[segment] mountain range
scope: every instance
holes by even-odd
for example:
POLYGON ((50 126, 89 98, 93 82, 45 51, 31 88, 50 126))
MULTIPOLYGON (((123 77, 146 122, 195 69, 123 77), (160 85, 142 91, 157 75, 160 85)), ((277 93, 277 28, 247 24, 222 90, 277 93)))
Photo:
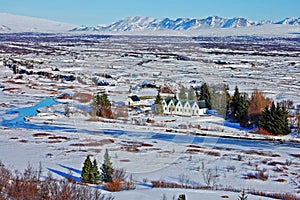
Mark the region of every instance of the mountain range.
POLYGON ((243 27, 258 26, 268 24, 281 24, 296 25, 300 25, 300 18, 287 18, 283 20, 277 22, 269 21, 251 21, 245 18, 240 17, 232 18, 224 18, 216 16, 212 16, 205 18, 201 19, 191 18, 183 18, 171 19, 167 18, 161 19, 157 19, 150 17, 130 17, 122 19, 109 25, 92 27, 85 26, 77 27, 70 30, 73 31, 140 31, 149 30, 153 31, 162 30, 172 30, 176 31, 189 30, 195 30, 213 28, 234 28, 243 27))
MULTIPOLYGON (((171 31, 175 31, 179 32, 192 30, 196 32, 208 30, 210 35, 211 35, 213 28, 219 28, 218 31, 223 30, 238 30, 235 28, 244 27, 260 27, 264 27, 263 25, 273 26, 271 31, 269 26, 260 31, 262 32, 268 31, 271 32, 279 32, 284 27, 290 29, 285 32, 300 32, 300 18, 287 18, 278 22, 268 21, 251 21, 242 17, 228 18, 224 18, 216 16, 211 16, 203 19, 191 18, 181 18, 173 19, 167 18, 161 19, 157 19, 150 17, 130 17, 122 19, 109 25, 99 25, 94 27, 84 26, 80 26, 73 24, 66 23, 31 17, 0 13, 0 32, 4 33, 11 32, 76 32, 81 33, 93 31, 94 32, 122 32, 127 33, 136 31, 140 33, 140 31, 148 32, 171 31)), ((258 32, 254 29, 254 33, 258 32)))

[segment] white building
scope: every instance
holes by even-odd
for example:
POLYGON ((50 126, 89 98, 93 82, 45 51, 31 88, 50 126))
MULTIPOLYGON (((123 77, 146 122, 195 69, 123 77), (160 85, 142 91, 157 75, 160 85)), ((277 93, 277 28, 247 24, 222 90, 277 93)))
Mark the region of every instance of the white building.
POLYGON ((162 103, 163 107, 163 110, 164 114, 171 115, 193 116, 197 116, 204 115, 206 114, 207 110, 206 106, 205 101, 184 101, 178 100, 174 98, 166 98, 168 99, 163 99, 162 103))
POLYGON ((140 99, 137 95, 134 95, 130 96, 126 99, 125 104, 127 106, 131 107, 135 107, 140 105, 140 99))

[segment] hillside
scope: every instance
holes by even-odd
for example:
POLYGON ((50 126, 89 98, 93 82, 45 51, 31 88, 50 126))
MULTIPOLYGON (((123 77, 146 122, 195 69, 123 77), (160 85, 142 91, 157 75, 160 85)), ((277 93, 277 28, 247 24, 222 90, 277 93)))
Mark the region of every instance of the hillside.
POLYGON ((52 32, 65 32, 75 27, 77 25, 65 23, 59 22, 43 19, 31 17, 15 15, 4 13, 0 13, 0 32, 52 32))

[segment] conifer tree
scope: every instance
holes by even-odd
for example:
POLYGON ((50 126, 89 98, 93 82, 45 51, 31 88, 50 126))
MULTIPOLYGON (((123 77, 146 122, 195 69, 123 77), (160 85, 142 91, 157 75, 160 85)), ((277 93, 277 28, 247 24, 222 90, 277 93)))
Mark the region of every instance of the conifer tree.
POLYGON ((82 181, 86 183, 90 183, 92 178, 93 178, 91 174, 92 167, 92 163, 89 156, 87 156, 84 162, 84 165, 82 169, 81 177, 82 181))
POLYGON ((231 104, 231 119, 239 123, 243 127, 245 127, 249 120, 248 112, 249 104, 248 99, 246 94, 240 94, 240 93, 237 86, 236 85, 235 90, 231 104))
POLYGON ((96 183, 101 180, 101 178, 97 163, 96 159, 94 159, 91 170, 91 175, 92 179, 91 181, 92 183, 96 183))
POLYGON ((111 104, 108 98, 107 94, 103 93, 105 94, 98 94, 94 95, 92 101, 91 106, 94 111, 95 111, 97 116, 110 118, 112 117, 111 104))
POLYGON ((161 100, 160 92, 158 92, 158 93, 155 100, 154 104, 155 114, 158 114, 159 115, 163 113, 162 98, 161 100))
POLYGON ((114 170, 112 166, 112 164, 110 160, 110 157, 108 153, 108 152, 107 148, 104 155, 104 163, 103 163, 101 168, 102 172, 101 175, 102 181, 107 182, 111 182, 113 181, 112 177, 113 177, 114 170))
POLYGON ((212 108, 211 97, 210 90, 207 84, 205 83, 201 86, 200 93, 200 99, 198 100, 205 100, 206 105, 209 110, 212 108))
POLYGON ((233 95, 230 107, 231 107, 231 114, 230 118, 233 120, 237 121, 237 114, 240 103, 240 94, 237 86, 236 85, 235 90, 234 95, 233 95))
POLYGON ((240 103, 238 107, 237 114, 238 119, 237 119, 240 124, 242 127, 246 127, 247 124, 249 120, 248 113, 249 101, 248 103, 247 96, 245 94, 244 95, 240 97, 240 103))
POLYGON ((287 134, 290 133, 290 130, 288 122, 288 112, 285 106, 283 105, 277 104, 277 106, 276 107, 274 102, 272 102, 271 107, 267 107, 265 108, 259 121, 259 128, 267 131, 275 135, 283 134, 287 134))

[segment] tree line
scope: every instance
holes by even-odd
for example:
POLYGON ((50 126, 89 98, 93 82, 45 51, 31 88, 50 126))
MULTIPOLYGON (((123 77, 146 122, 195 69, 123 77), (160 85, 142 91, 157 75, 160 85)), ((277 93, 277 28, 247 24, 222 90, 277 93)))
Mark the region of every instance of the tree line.
MULTIPOLYGON (((200 87, 190 87, 188 90, 182 86, 179 89, 178 99, 197 101, 204 100, 208 109, 216 110, 227 119, 233 122, 239 123, 242 128, 258 128, 261 133, 271 134, 276 135, 287 134, 291 132, 291 130, 288 119, 289 115, 288 109, 292 107, 293 102, 288 100, 280 103, 276 103, 265 97, 263 93, 257 89, 254 89, 250 97, 245 93, 239 92, 239 88, 236 86, 232 97, 229 93, 229 86, 227 85, 212 88, 211 89, 207 83, 203 83, 200 87)), ((111 104, 108 98, 107 94, 97 94, 93 96, 91 105, 92 111, 95 115, 108 118, 112 118, 111 104)), ((161 103, 162 99, 159 92, 154 103, 155 106, 154 113, 158 114, 162 114, 163 110, 161 103)), ((175 94, 173 98, 178 98, 175 94)))
POLYGON ((241 127, 248 128, 258 128, 259 132, 264 133, 275 135, 287 134, 291 132, 290 124, 288 120, 289 114, 288 109, 292 107, 293 102, 289 100, 278 103, 276 103, 265 97, 263 93, 257 89, 254 89, 250 97, 245 93, 240 93, 238 87, 236 86, 232 97, 229 93, 229 88, 226 84, 222 90, 210 89, 208 84, 204 83, 200 88, 200 90, 195 92, 199 100, 205 100, 208 109, 212 109, 216 110, 225 117, 229 120, 233 122, 239 123, 241 127))

